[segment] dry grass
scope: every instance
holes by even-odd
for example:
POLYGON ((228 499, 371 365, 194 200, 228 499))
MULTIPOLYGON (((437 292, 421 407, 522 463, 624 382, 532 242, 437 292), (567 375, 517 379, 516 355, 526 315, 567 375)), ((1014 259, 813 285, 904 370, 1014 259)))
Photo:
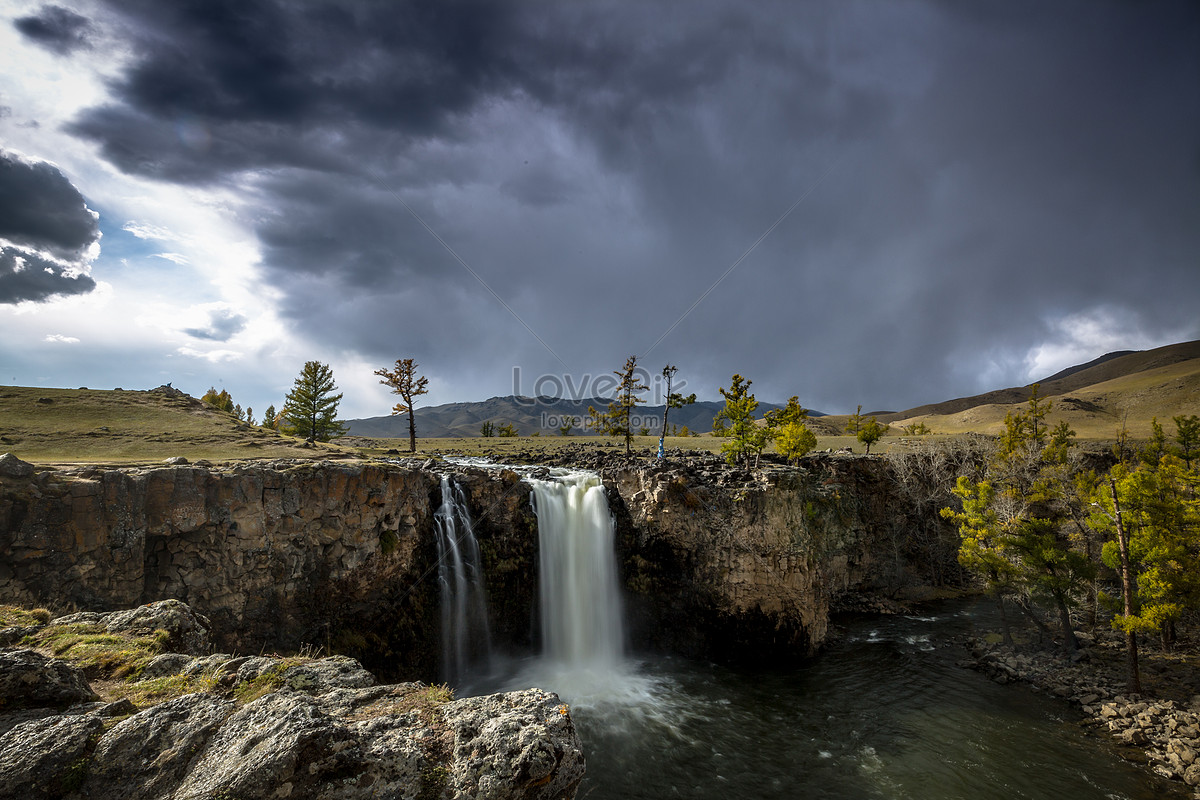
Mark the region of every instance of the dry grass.
POLYGON ((435 724, 437 720, 436 712, 439 707, 454 700, 453 690, 445 684, 430 685, 418 684, 398 684, 392 688, 391 692, 370 703, 356 709, 347 719, 362 720, 385 716, 397 716, 415 711, 427 724, 435 724))
MULTIPOLYGON (((0 450, 39 465, 78 464, 153 464, 173 456, 216 462, 282 458, 344 458, 408 455, 408 439, 370 439, 359 437, 306 447, 302 441, 238 421, 191 398, 168 396, 157 392, 0 387, 0 450)), ((1133 439, 1149 437, 1151 419, 1157 417, 1171 435, 1173 415, 1200 413, 1200 359, 1192 359, 1141 371, 1047 398, 1055 404, 1048 420, 1052 426, 1065 419, 1076 432, 1079 440, 1112 440, 1124 424, 1133 439)), ((418 457, 455 454, 491 457, 500 461, 526 453, 547 456, 564 447, 602 448, 612 453, 624 450, 624 442, 610 437, 544 436, 418 439, 418 457)), ((935 434, 954 435, 971 432, 995 435, 1002 431, 1004 415, 1025 405, 986 404, 952 414, 919 416, 892 422, 890 433, 871 450, 879 453, 905 446, 902 426, 923 421, 935 434)), ((813 419, 809 425, 818 437, 817 450, 848 448, 860 454, 865 448, 844 432, 845 415, 813 419)), ((718 452, 725 440, 708 435, 696 437, 666 437, 666 448, 718 452)), ((646 458, 657 451, 657 437, 634 437, 635 451, 646 458)))
POLYGON ((169 633, 163 630, 139 632, 110 632, 100 625, 91 623, 45 624, 50 614, 42 609, 27 610, 12 606, 0 606, 0 627, 12 624, 39 624, 44 627, 20 641, 20 646, 33 648, 45 655, 67 661, 83 671, 93 689, 106 702, 127 698, 140 709, 185 695, 198 692, 217 693, 245 704, 277 690, 289 683, 295 688, 305 688, 285 674, 289 668, 311 662, 313 658, 306 655, 290 656, 282 659, 253 679, 236 682, 234 674, 174 674, 145 679, 141 678, 144 668, 159 654, 166 652, 169 633))
POLYGON ((0 453, 9 452, 27 462, 44 465, 65 464, 122 464, 159 462, 171 456, 183 456, 190 460, 229 461, 264 458, 327 458, 354 455, 343 446, 319 444, 306 448, 300 440, 247 424, 190 398, 176 398, 154 392, 80 389, 72 390, 4 386, 0 388, 0 453))
MULTIPOLYGON (((1200 413, 1200 360, 1195 359, 1127 375, 1049 398, 1054 404, 1047 420, 1052 427, 1065 419, 1075 431, 1079 440, 1112 440, 1124 425, 1130 436, 1136 439, 1148 438, 1151 432, 1151 420, 1157 417, 1169 437, 1174 431, 1172 417, 1200 413)), ((922 421, 937 433, 954 434, 972 432, 996 435, 1002 432, 1004 416, 1010 411, 1025 409, 1024 403, 983 405, 950 415, 920 416, 892 423, 893 434, 900 426, 922 421)))
POLYGON ((43 608, 31 609, 26 609, 10 605, 0 605, 0 628, 13 627, 26 627, 44 625, 51 619, 52 613, 48 610, 43 608))
POLYGON ((27 644, 57 658, 67 660, 83 670, 89 678, 114 679, 135 678, 153 658, 163 652, 170 637, 168 632, 159 630, 144 634, 111 633, 101 625, 82 623, 76 624, 48 625, 26 639, 27 644))

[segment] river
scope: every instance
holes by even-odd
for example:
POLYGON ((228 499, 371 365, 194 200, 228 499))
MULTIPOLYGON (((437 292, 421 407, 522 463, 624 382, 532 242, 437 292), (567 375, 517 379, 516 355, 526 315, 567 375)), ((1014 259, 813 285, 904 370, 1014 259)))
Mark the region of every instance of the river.
POLYGON ((700 800, 870 798, 929 800, 1141 800, 1191 796, 1187 789, 1122 760, 1110 740, 1086 732, 1074 707, 1021 686, 999 685, 955 662, 966 655, 958 642, 978 626, 995 629, 991 606, 975 601, 947 602, 925 615, 862 618, 843 622, 820 655, 798 668, 733 668, 681 658, 636 658, 625 653, 612 519, 598 475, 581 471, 553 470, 548 480, 528 478, 539 523, 542 655, 515 662, 492 661, 489 677, 471 676, 457 688, 459 696, 535 686, 558 693, 570 706, 587 758, 587 776, 577 796, 591 800, 694 798, 700 800))
POLYGON ((1020 686, 1002 686, 954 663, 966 655, 954 639, 990 616, 974 602, 948 603, 926 616, 901 616, 844 621, 835 640, 818 656, 800 668, 748 670, 677 658, 629 659, 620 671, 596 675, 536 658, 515 665, 507 676, 475 690, 537 685, 559 692, 569 704, 587 755, 587 777, 577 796, 591 800, 679 797, 720 800, 748 798, 911 798, 915 800, 1119 799, 1138 800, 1190 796, 1185 788, 1122 760, 1110 741, 1079 726, 1080 713, 1065 703, 1020 686))

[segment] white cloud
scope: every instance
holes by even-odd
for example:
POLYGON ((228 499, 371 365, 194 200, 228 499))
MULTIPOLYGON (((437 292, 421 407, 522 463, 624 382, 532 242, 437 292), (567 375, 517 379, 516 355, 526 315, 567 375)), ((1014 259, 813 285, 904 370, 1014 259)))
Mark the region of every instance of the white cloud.
POLYGON ((136 221, 129 221, 123 226, 123 230, 140 239, 146 240, 169 241, 174 241, 180 238, 164 227, 144 222, 136 221))
POLYGON ((80 342, 80 338, 58 334, 50 334, 45 337, 44 341, 54 343, 76 344, 80 342))
POLYGON ((1064 369, 1085 363, 1111 352, 1126 350, 1145 350, 1181 341, 1188 337, 1185 332, 1154 333, 1147 331, 1139 315, 1128 309, 1116 306, 1102 306, 1046 322, 1051 331, 1050 339, 1030 349, 1025 357, 1026 377, 1031 381, 1040 380, 1064 369))
POLYGON ((152 255, 154 257, 170 261, 176 264, 185 266, 191 263, 189 259, 185 256, 177 253, 157 253, 152 255))
POLYGON ((187 346, 178 348, 176 352, 184 356, 192 358, 198 358, 214 364, 239 360, 243 358, 244 354, 239 351, 224 349, 203 350, 187 346))

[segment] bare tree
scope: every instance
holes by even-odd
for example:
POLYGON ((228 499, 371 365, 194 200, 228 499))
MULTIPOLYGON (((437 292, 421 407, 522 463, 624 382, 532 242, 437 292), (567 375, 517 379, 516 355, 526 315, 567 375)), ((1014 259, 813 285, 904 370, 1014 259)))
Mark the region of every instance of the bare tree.
POLYGON ((428 381, 426 377, 416 375, 417 364, 412 358, 396 360, 394 369, 378 369, 373 373, 383 378, 380 383, 391 387, 393 392, 401 396, 402 401, 394 406, 392 414, 397 415, 407 413, 409 418, 410 452, 416 452, 416 435, 414 414, 415 400, 419 395, 426 394, 428 381))

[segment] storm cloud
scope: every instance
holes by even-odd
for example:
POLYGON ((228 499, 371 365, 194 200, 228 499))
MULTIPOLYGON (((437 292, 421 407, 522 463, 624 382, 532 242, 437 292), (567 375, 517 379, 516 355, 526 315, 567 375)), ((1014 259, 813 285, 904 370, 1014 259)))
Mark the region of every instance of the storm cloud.
POLYGON ((37 14, 16 19, 13 24, 20 32, 34 41, 60 55, 67 55, 76 50, 90 47, 90 37, 92 26, 87 18, 61 6, 49 5, 42 7, 37 14))
POLYGON ((90 261, 100 237, 96 214, 88 209, 84 199, 62 172, 49 163, 30 161, 0 150, 0 304, 44 300, 55 295, 87 293, 96 286, 88 273, 90 261))
MULTIPOLYGON (((804 405, 831 410, 910 406, 1027 380, 1031 353, 1063 342, 1064 320, 1121 320, 1131 344, 1200 337, 1200 8, 1190 2, 923 0, 867 6, 843 3, 414 2, 392 3, 113 0, 100 7, 134 57, 110 83, 110 101, 81 113, 68 127, 120 170, 159 181, 236 190, 261 247, 263 279, 280 292, 280 311, 299 331, 383 365, 410 355, 464 394, 509 394, 516 373, 605 374, 636 352, 650 368, 669 360, 703 397, 740 371, 769 401, 799 394, 804 405)), ((233 317, 190 332, 213 340, 236 331, 233 317)), ((53 38, 22 19, 26 36, 53 38)), ((61 246, 89 242, 82 227, 61 246)))
POLYGON ((226 342, 246 327, 247 321, 246 317, 230 309, 216 309, 209 312, 208 324, 202 327, 187 328, 183 331, 194 338, 217 342, 226 342))

